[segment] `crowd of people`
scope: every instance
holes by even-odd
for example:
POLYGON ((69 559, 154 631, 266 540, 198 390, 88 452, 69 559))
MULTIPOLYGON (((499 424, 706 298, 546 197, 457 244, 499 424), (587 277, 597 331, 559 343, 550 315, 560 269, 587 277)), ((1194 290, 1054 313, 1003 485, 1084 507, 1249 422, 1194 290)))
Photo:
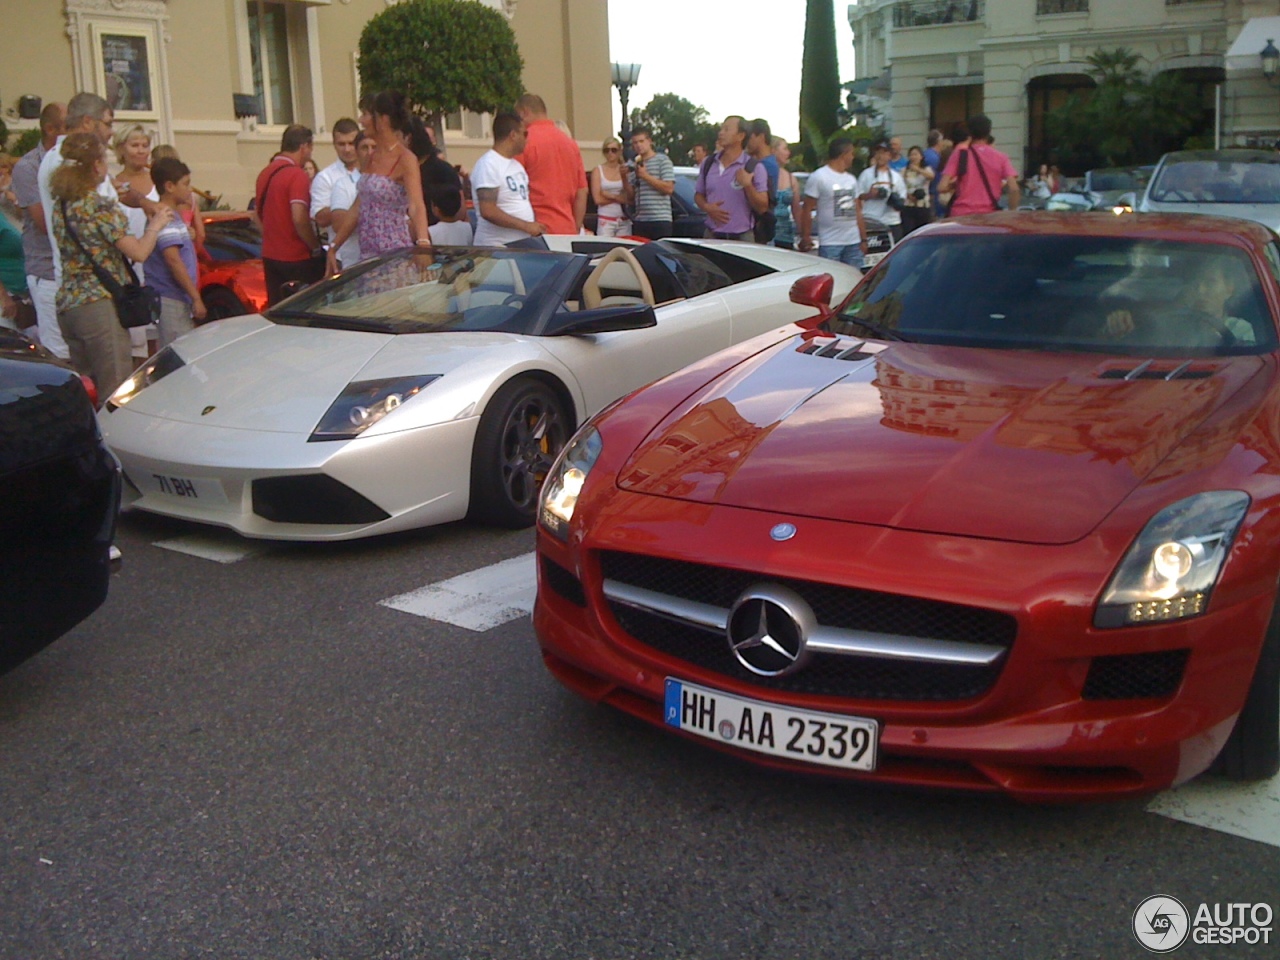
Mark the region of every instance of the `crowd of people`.
MULTIPOLYGON (((676 168, 644 125, 631 130, 628 145, 610 137, 601 146, 601 162, 588 172, 578 146, 563 123, 550 118, 543 98, 528 92, 492 122, 493 144, 467 175, 442 157, 431 132, 396 91, 362 97, 356 119, 342 118, 331 129, 335 161, 317 170, 312 132, 300 124, 285 128, 279 151, 257 177, 251 206, 260 224, 268 304, 279 302, 294 282, 309 284, 369 257, 408 247, 428 252, 435 245, 499 245, 545 234, 583 234, 590 202, 595 206, 597 235, 659 239, 672 235, 676 168)), ((138 359, 189 330, 207 314, 197 284, 204 229, 195 207, 190 171, 170 145, 155 145, 141 125, 115 131, 112 107, 96 94, 79 93, 66 104, 47 104, 40 117, 41 142, 22 158, 0 164, 0 322, 21 328, 92 378, 105 398, 128 376, 138 359), (160 300, 154 327, 126 329, 115 320, 114 295, 134 282, 153 288, 160 300)), ((829 142, 826 162, 803 181, 789 170, 790 148, 765 122, 734 115, 721 123, 713 150, 696 150, 695 203, 704 216, 705 236, 778 245, 861 266, 870 230, 889 231, 896 240, 936 217, 994 210, 1005 192, 1009 208, 1017 208, 1021 187, 1008 158, 991 144, 989 119, 978 115, 950 141, 932 130, 923 145, 903 149, 899 136, 873 145, 866 168, 855 176, 855 144, 841 137, 829 142)), ((1035 191, 1052 188, 1054 172, 1045 167, 1028 185, 1035 191)))
POLYGON ((18 328, 93 379, 101 398, 107 398, 153 348, 149 335, 162 347, 191 329, 206 314, 198 289, 197 246, 202 240, 202 223, 196 215, 189 170, 170 145, 153 145, 150 134, 139 125, 116 131, 113 110, 104 97, 81 92, 65 103, 48 103, 40 113, 40 142, 13 164, 5 195, 9 205, 0 217, 0 313, 6 326, 18 328), (132 285, 149 287, 155 324, 127 329, 118 320, 116 301, 132 285))

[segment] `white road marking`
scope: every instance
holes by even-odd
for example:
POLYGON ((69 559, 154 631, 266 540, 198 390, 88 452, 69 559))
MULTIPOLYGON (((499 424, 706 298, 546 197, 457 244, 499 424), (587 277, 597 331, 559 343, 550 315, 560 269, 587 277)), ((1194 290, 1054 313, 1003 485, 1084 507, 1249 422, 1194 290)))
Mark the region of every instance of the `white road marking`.
POLYGON ((1147 807, 1148 811, 1180 821, 1280 847, 1280 775, 1269 780, 1251 784, 1238 784, 1211 777, 1204 777, 1156 796, 1147 807))
POLYGON ((173 551, 224 564, 234 563, 257 554, 262 548, 247 541, 232 532, 211 531, 187 535, 167 540, 155 542, 154 546, 173 551))
POLYGON ((445 622, 477 632, 483 632, 532 612, 536 591, 535 555, 533 552, 380 601, 381 605, 417 616, 445 622))

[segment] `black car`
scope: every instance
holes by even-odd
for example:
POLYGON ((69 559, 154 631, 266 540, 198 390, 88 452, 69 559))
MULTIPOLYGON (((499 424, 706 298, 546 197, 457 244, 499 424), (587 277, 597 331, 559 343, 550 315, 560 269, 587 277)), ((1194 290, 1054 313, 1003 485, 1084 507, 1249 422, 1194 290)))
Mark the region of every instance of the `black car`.
POLYGON ((0 329, 0 673, 6 672, 53 642, 96 610, 106 597, 110 572, 109 554, 120 500, 120 475, 117 463, 102 441, 87 383, 46 351, 9 330, 0 329))

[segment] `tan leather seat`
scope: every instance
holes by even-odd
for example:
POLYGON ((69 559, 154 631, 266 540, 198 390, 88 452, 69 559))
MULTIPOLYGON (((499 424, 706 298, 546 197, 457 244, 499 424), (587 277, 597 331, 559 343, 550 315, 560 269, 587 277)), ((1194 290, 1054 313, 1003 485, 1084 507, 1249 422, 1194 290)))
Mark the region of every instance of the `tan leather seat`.
POLYGON ((609 250, 583 284, 582 301, 584 309, 631 304, 657 306, 652 287, 641 266, 632 253, 623 245, 609 250), (602 296, 602 289, 628 291, 623 295, 602 296))

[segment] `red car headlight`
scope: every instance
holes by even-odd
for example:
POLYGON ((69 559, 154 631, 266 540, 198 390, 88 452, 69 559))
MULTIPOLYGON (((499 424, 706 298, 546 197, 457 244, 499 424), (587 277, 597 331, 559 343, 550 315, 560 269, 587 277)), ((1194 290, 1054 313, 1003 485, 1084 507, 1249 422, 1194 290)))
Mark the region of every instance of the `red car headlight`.
POLYGON ((1200 615, 1207 609, 1209 598, 1251 499, 1242 491, 1210 491, 1176 502, 1156 514, 1133 543, 1111 579, 1095 612, 1094 625, 1103 628, 1177 620, 1200 615))
POLYGON ((562 540, 567 538, 569 525, 580 493, 603 448, 601 434, 588 423, 573 438, 553 465, 541 492, 538 515, 540 524, 547 530, 562 540))

